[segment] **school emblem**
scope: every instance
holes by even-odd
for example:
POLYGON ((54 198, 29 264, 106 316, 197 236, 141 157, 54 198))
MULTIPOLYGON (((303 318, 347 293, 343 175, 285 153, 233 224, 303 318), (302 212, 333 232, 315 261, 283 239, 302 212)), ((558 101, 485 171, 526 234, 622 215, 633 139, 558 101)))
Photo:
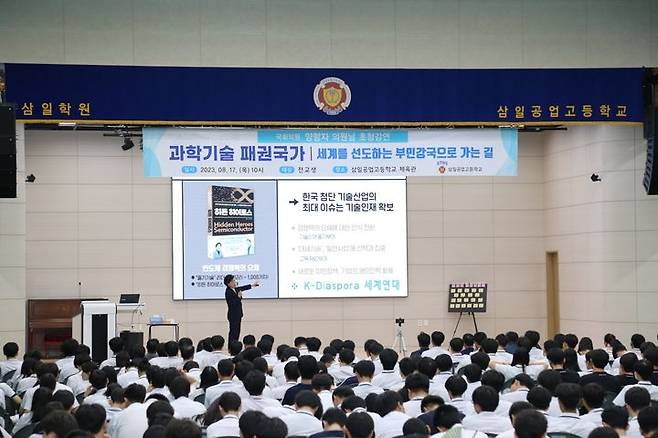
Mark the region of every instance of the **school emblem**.
POLYGON ((336 115, 347 109, 351 101, 351 92, 349 86, 342 80, 336 77, 328 77, 321 80, 316 86, 314 90, 314 102, 318 109, 329 115, 336 115))

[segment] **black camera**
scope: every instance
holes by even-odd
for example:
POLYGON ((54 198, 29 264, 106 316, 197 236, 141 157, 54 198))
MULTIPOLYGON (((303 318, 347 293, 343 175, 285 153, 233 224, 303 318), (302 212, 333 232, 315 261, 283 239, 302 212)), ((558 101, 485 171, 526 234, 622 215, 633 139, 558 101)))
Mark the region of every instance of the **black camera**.
POLYGON ((403 318, 396 318, 395 321, 396 324, 400 326, 405 323, 405 319, 403 318))

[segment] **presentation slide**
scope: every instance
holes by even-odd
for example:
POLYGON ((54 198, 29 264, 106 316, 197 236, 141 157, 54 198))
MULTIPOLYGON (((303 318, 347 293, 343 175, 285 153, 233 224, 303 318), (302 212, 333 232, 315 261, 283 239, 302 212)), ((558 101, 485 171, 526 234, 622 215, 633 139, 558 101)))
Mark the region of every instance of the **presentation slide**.
POLYGON ((224 299, 223 277, 233 273, 241 286, 259 281, 261 286, 245 293, 245 298, 394 297, 407 296, 406 180, 402 179, 374 180, 311 179, 307 180, 172 180, 173 244, 173 298, 177 300, 198 299, 224 299))

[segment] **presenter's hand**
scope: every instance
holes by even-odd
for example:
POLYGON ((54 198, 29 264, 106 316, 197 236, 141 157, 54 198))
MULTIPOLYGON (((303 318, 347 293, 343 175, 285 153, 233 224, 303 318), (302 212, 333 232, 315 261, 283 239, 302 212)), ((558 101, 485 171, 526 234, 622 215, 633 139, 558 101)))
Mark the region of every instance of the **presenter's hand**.
POLYGON ((253 282, 252 287, 256 288, 254 287, 259 287, 259 285, 260 285, 258 281, 254 283, 253 282))

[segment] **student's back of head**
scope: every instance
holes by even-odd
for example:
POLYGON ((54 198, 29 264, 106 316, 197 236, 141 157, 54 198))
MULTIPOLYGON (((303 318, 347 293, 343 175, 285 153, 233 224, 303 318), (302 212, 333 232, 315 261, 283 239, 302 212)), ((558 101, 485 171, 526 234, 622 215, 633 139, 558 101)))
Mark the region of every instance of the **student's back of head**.
POLYGON ((344 364, 348 364, 346 365, 352 364, 355 358, 355 355, 353 350, 345 348, 344 348, 340 350, 339 355, 339 361, 344 364))
POLYGON ((471 358, 471 363, 472 365, 476 365, 480 367, 480 369, 484 370, 488 368, 489 363, 491 359, 491 357, 487 354, 483 352, 477 352, 473 354, 472 354, 470 358, 471 358))
POLYGON ((430 435, 429 427, 421 420, 417 418, 410 418, 404 423, 403 428, 403 435, 407 437, 413 436, 419 438, 422 436, 426 437, 430 435))
POLYGON ((197 424, 189 420, 184 420, 172 419, 167 426, 165 434, 165 438, 202 438, 202 432, 197 424))
POLYGON ((262 395, 266 382, 265 374, 258 370, 251 370, 245 377, 243 381, 244 386, 248 393, 252 396, 258 396, 262 395))
POLYGON ((362 412, 357 412, 348 416, 345 424, 345 428, 349 437, 350 438, 371 438, 374 432, 374 422, 372 418, 368 413, 362 412))
POLYGON ((445 385, 446 390, 454 397, 461 397, 467 388, 467 383, 463 378, 459 376, 453 375, 446 380, 445 385))
POLYGON ((125 389, 124 394, 124 398, 130 403, 143 403, 145 399, 146 395, 146 389, 143 385, 137 384, 131 384, 125 389))
POLYGON ((489 386, 483 386, 476 388, 472 395, 473 403, 477 411, 493 412, 497 409, 499 402, 499 396, 498 391, 489 386))
POLYGON ((14 358, 18 355, 19 349, 19 347, 17 343, 13 342, 9 342, 3 345, 3 354, 8 358, 14 358))
POLYGON ((67 412, 62 410, 63 411, 54 411, 45 416, 40 424, 44 436, 52 435, 49 436, 56 438, 65 438, 71 432, 78 429, 78 424, 74 416, 67 412))
POLYGON ((588 383, 582 387, 582 392, 583 400, 587 405, 590 410, 601 407, 604 401, 605 397, 605 392, 604 388, 600 385, 596 383, 588 383))
POLYGON ((616 429, 627 430, 629 423, 629 415, 627 410, 622 407, 614 406, 603 410, 601 417, 603 425, 616 429))
POLYGON ((430 335, 422 331, 417 335, 417 340, 420 348, 428 348, 431 340, 430 335))
POLYGON ((470 384, 481 380, 482 372, 482 368, 474 364, 470 364, 463 367, 462 370, 463 375, 464 375, 470 384))
POLYGON ((643 381, 649 381, 653 373, 653 366, 648 360, 642 359, 644 360, 638 360, 635 364, 633 368, 637 379, 643 381))
POLYGON ((453 352, 458 353, 460 353, 462 349, 463 350, 464 346, 464 342, 462 338, 454 337, 456 338, 451 339, 449 343, 450 348, 453 352))
POLYGON ((555 395, 558 399, 561 406, 565 409, 569 411, 575 411, 579 405, 582 395, 582 391, 580 386, 576 384, 572 383, 560 383, 556 388, 555 395))
POLYGON ((590 356, 592 364, 597 368, 601 369, 605 368, 608 364, 609 358, 609 354, 605 350, 601 349, 595 349, 590 352, 590 356))
POLYGON ((452 359, 449 355, 445 354, 440 354, 442 355, 437 356, 435 360, 436 366, 439 372, 446 372, 451 370, 453 365, 452 359))
POLYGON ((434 412, 433 422, 436 429, 443 432, 450 429, 456 424, 461 423, 462 416, 455 406, 449 405, 442 405, 437 408, 434 412))
POLYGON ((433 358, 427 357, 422 357, 418 363, 418 372, 426 376, 431 380, 435 375, 437 370, 437 366, 436 362, 433 358))
POLYGON ((379 408, 379 413, 382 417, 398 409, 402 402, 402 398, 397 392, 393 391, 385 391, 385 392, 377 396, 377 404, 379 408))
POLYGON ((336 408, 330 408, 322 414, 322 421, 325 428, 331 426, 337 426, 344 427, 347 419, 347 417, 344 411, 340 409, 336 408))
POLYGON ((355 364, 354 368, 354 372, 359 376, 363 378, 372 378, 375 371, 375 367, 373 362, 369 360, 361 360, 355 364))
MULTIPOLYGON (((75 415, 79 428, 97 435, 104 427, 106 420, 106 411, 101 405, 95 404, 83 404, 76 411, 75 415)), ((59 391, 62 392, 69 392, 67 391, 59 391)))
POLYGON ((646 437, 653 436, 658 432, 658 407, 654 406, 650 406, 641 410, 638 414, 637 418, 641 433, 646 437))
POLYGON ((394 350, 389 348, 385 348, 379 356, 381 362, 384 370, 393 370, 398 360, 398 353, 394 350))
POLYGON ((515 415, 514 428, 516 438, 541 438, 545 436, 547 431, 547 421, 545 416, 541 413, 535 410, 524 410, 515 415))
POLYGON ((548 390, 552 395, 557 387, 561 382, 561 377, 559 372, 554 370, 545 370, 540 372, 537 378, 537 383, 548 390))
POLYGON ((490 386, 494 389, 499 393, 501 392, 505 383, 505 376, 501 373, 495 370, 490 369, 484 372, 481 377, 481 381, 482 385, 490 386))
POLYGON ((310 380, 318 371, 318 366, 317 361, 314 356, 309 355, 305 355, 300 357, 297 362, 298 369, 302 380, 310 380))
POLYGON ((624 398, 625 404, 631 409, 636 412, 638 412, 642 409, 649 406, 651 402, 651 398, 649 393, 647 389, 640 387, 633 387, 625 392, 624 398))
POLYGON ((550 405, 552 398, 551 392, 545 388, 541 386, 535 386, 527 393, 527 401, 531 403, 536 409, 543 411, 547 411, 550 405))

